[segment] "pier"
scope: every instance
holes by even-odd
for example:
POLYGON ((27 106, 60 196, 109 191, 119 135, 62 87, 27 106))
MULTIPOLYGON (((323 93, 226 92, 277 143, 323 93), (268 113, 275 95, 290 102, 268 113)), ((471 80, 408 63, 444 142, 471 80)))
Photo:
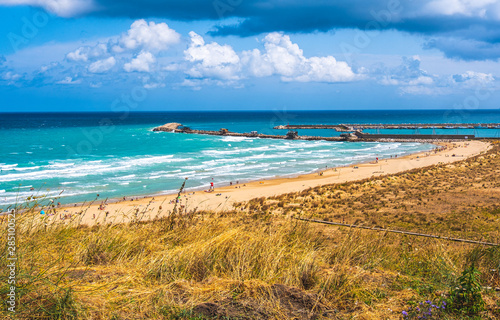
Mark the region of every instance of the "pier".
POLYGON ((366 129, 415 129, 413 130, 422 129, 500 129, 500 123, 462 123, 458 124, 454 123, 419 123, 415 124, 349 124, 327 125, 309 125, 305 124, 289 125, 282 125, 274 127, 274 129, 290 130, 297 129, 333 129, 338 132, 343 132, 362 131, 366 129))
POLYGON ((154 128, 153 131, 160 131, 177 133, 198 134, 220 136, 246 137, 253 138, 280 139, 318 141, 316 140, 331 141, 373 141, 422 142, 451 141, 459 141, 475 139, 474 135, 458 135, 449 134, 445 135, 435 134, 431 135, 411 134, 369 134, 358 131, 347 133, 343 133, 338 137, 303 136, 299 136, 297 132, 291 130, 285 135, 276 135, 262 134, 255 131, 248 133, 242 133, 232 132, 227 129, 223 128, 217 131, 209 130, 198 130, 189 128, 178 123, 170 123, 154 128))

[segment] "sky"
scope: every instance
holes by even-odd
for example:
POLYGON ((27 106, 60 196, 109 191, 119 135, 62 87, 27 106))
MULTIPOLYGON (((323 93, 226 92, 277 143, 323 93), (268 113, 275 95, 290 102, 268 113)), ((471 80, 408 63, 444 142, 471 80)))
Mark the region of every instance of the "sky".
POLYGON ((500 0, 321 0, 311 1, 285 0, 123 0, 0 0, 0 112, 93 111, 228 110, 288 110, 447 109, 463 110, 498 109, 500 77, 500 0))

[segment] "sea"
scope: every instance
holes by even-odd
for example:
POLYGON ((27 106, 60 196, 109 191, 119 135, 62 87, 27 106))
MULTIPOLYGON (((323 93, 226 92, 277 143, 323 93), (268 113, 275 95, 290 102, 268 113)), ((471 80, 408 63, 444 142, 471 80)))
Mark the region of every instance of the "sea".
MULTIPOLYGON (((104 113, 0 113, 0 209, 4 210, 21 205, 34 196, 45 201, 54 200, 63 204, 79 203, 96 199, 112 199, 176 193, 187 177, 186 190, 206 190, 212 181, 216 187, 237 183, 280 177, 291 177, 323 169, 343 166, 413 153, 434 149, 434 145, 425 143, 375 142, 343 142, 309 141, 216 136, 151 131, 154 127, 175 121, 193 129, 216 130, 223 128, 237 132, 257 132, 267 134, 285 134, 287 131, 272 129, 276 126, 290 124, 403 123, 500 123, 500 110, 487 110, 351 111, 294 111, 278 109, 270 111, 219 111, 104 113)), ((442 129, 435 133, 470 134, 485 137, 499 137, 500 129, 442 129)), ((337 136, 341 133, 331 130, 298 130, 300 135, 337 136)), ((414 130, 380 130, 379 133, 432 133, 430 129, 414 130)))

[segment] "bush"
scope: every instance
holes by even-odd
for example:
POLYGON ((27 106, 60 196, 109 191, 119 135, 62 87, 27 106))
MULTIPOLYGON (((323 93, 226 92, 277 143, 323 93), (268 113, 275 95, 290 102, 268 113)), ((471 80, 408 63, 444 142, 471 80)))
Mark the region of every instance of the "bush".
POLYGON ((485 303, 480 292, 482 288, 479 279, 481 274, 474 264, 472 264, 463 271, 461 276, 458 279, 458 286, 451 290, 450 295, 450 309, 455 312, 464 313, 470 315, 475 315, 484 310, 485 303))

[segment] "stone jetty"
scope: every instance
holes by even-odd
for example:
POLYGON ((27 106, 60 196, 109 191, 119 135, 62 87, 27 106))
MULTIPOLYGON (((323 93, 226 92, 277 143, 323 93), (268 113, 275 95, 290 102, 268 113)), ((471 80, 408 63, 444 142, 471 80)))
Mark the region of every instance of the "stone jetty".
POLYGON ((315 141, 319 140, 328 141, 374 141, 409 142, 427 142, 450 141, 459 141, 475 139, 475 135, 443 135, 397 134, 369 134, 358 131, 347 133, 343 133, 338 137, 303 136, 301 136, 295 131, 290 130, 286 135, 276 135, 262 134, 255 131, 248 133, 242 133, 232 132, 227 129, 223 128, 217 131, 209 130, 198 130, 187 127, 179 123, 170 123, 154 128, 153 131, 161 131, 177 133, 198 134, 221 136, 248 137, 253 138, 279 139, 298 140, 311 140, 315 141))
POLYGON ((438 123, 434 124, 424 123, 419 123, 415 124, 349 124, 327 125, 312 125, 306 124, 284 125, 280 125, 273 128, 276 129, 288 130, 297 129, 333 129, 339 132, 344 132, 361 131, 367 129, 500 129, 500 123, 463 123, 459 124, 453 123, 438 123))

